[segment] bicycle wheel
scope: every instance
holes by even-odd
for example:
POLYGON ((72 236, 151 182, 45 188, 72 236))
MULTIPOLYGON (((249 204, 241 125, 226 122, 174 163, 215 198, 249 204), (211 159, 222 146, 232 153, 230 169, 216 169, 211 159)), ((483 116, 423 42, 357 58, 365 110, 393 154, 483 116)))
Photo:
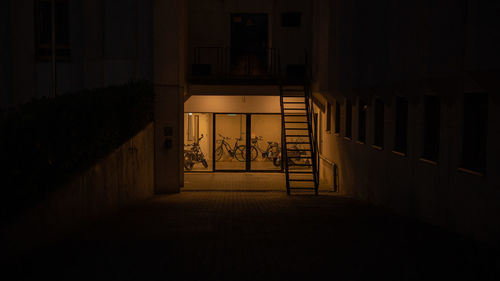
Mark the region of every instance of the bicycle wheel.
POLYGON ((223 149, 222 146, 220 146, 216 149, 215 153, 215 157, 216 161, 219 161, 222 157, 223 153, 223 149))
POLYGON ((255 148, 257 147, 252 146, 251 149, 251 161, 255 161, 257 159, 258 155, 259 154, 257 149, 255 148))
POLYGON ((192 154, 188 153, 185 153, 184 156, 184 165, 185 169, 189 171, 193 169, 194 163, 192 158, 192 154))
POLYGON ((279 167, 281 164, 281 157, 275 157, 273 160, 273 164, 277 167, 279 167))
POLYGON ((235 150, 234 155, 237 160, 241 162, 244 162, 246 158, 246 146, 244 145, 239 145, 235 150))

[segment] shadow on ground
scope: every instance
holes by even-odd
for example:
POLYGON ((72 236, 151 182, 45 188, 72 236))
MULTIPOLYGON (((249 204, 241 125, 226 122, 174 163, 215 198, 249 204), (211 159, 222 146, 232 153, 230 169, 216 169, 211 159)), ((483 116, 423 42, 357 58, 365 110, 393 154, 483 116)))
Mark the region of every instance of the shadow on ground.
POLYGON ((8 263, 19 279, 84 280, 371 280, 498 280, 500 263, 498 252, 476 244, 464 238, 360 202, 333 196, 287 196, 283 193, 263 192, 188 192, 174 195, 160 196, 89 225, 79 232, 37 250, 30 254, 8 263))

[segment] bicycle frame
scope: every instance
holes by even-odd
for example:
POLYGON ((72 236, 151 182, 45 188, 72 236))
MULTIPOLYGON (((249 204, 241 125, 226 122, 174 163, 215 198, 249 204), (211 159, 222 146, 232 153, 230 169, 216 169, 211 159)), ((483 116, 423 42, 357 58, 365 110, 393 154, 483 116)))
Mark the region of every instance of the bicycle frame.
POLYGON ((239 142, 242 139, 237 137, 233 148, 227 140, 231 138, 224 137, 223 135, 219 134, 221 138, 220 143, 215 150, 216 156, 216 161, 219 161, 224 153, 224 148, 234 160, 235 157, 238 161, 242 162, 245 160, 245 156, 244 151, 246 149, 244 145, 240 145, 239 142))
POLYGON ((240 139, 236 139, 236 141, 233 148, 231 148, 231 145, 224 139, 221 140, 221 145, 218 147, 222 147, 225 148, 228 153, 233 157, 234 157, 236 152, 236 148, 238 147, 238 142, 239 144, 240 139))

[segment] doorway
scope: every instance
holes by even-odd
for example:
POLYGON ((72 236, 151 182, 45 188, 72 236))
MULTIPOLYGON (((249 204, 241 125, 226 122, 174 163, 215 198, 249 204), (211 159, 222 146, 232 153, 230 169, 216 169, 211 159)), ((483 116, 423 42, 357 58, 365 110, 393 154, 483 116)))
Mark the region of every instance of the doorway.
POLYGON ((213 120, 214 135, 213 160, 214 171, 264 172, 275 171, 282 171, 282 166, 279 160, 281 148, 281 116, 278 114, 259 114, 241 113, 233 114, 215 113, 213 120))
POLYGON ((238 75, 261 75, 267 73, 268 57, 268 14, 231 14, 231 48, 230 52, 231 60, 231 73, 238 75))

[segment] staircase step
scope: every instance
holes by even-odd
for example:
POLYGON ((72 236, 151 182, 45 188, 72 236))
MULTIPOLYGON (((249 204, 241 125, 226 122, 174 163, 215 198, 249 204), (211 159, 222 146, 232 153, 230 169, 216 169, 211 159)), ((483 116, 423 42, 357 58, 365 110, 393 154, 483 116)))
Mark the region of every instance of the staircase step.
POLYGON ((315 190, 315 188, 313 187, 290 187, 291 190, 315 190))
POLYGON ((282 92, 300 92, 304 93, 305 92, 303 88, 301 89, 282 89, 282 92))
MULTIPOLYGON (((285 128, 285 130, 310 130, 307 128, 285 128)), ((286 122, 284 123, 288 123, 290 122, 286 122)))
POLYGON ((283 102, 283 104, 304 104, 305 106, 305 102, 283 102))
POLYGON ((308 115, 306 114, 284 114, 285 117, 305 117, 308 115))
POLYGON ((312 182, 315 180, 313 179, 289 179, 289 181, 300 182, 312 182))
POLYGON ((296 138, 303 137, 309 137, 309 135, 285 135, 285 137, 292 137, 296 138))
POLYGON ((313 171, 290 171, 290 169, 288 173, 291 174, 313 174, 313 171))
POLYGON ((299 121, 286 121, 283 123, 289 123, 302 124, 306 124, 309 122, 299 121))

